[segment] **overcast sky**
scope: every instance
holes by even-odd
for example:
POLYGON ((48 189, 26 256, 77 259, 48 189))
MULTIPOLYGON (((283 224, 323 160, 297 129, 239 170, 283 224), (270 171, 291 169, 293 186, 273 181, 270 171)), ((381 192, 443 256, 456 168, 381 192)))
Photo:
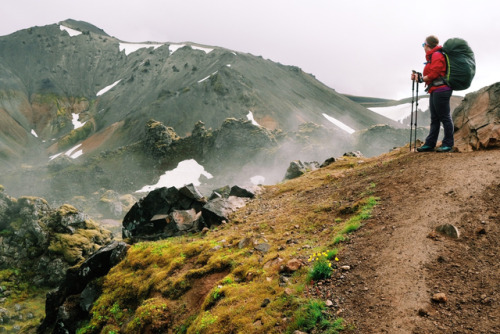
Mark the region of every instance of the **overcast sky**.
POLYGON ((246 52, 287 65, 295 65, 312 74, 323 83, 341 93, 395 99, 411 96, 410 74, 412 69, 422 71, 424 59, 423 42, 429 34, 437 35, 442 43, 450 37, 461 37, 467 40, 475 52, 477 68, 476 76, 469 90, 455 93, 461 95, 500 81, 500 18, 500 2, 489 0, 433 0, 408 1, 404 0, 342 0, 140 0, 12 0, 3 2, 0 14, 0 36, 31 27, 52 24, 70 18, 88 22, 102 29, 110 35, 125 41, 134 42, 154 41, 161 42, 193 42, 226 48, 241 52, 246 52))

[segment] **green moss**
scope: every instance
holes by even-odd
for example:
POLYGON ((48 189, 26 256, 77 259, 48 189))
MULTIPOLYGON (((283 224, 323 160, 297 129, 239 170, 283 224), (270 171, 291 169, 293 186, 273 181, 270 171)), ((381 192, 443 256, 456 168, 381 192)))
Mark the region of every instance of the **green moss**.
POLYGON ((129 322, 126 327, 126 332, 131 333, 142 333, 146 332, 166 333, 170 327, 173 316, 171 307, 169 307, 169 301, 160 297, 155 297, 144 301, 142 305, 135 310, 132 321, 129 322))
POLYGON ((92 245, 89 239, 84 236, 80 234, 72 234, 74 235, 56 233, 50 243, 48 250, 56 254, 62 255, 66 262, 70 264, 75 264, 80 261, 84 260, 83 254, 91 252, 92 245))
MULTIPOLYGON (((371 213, 374 207, 378 202, 378 198, 372 196, 356 203, 355 207, 356 207, 355 215, 347 220, 344 225, 342 229, 336 234, 333 240, 332 244, 335 245, 347 239, 346 235, 358 230, 362 226, 362 222, 367 219, 371 218, 371 213)), ((371 184, 369 188, 374 188, 371 184)))
POLYGON ((73 206, 69 204, 63 204, 62 206, 57 209, 57 214, 62 217, 66 216, 70 214, 77 214, 78 212, 78 210, 73 206))
POLYGON ((94 126, 92 122, 86 122, 83 126, 77 129, 72 130, 65 136, 58 141, 58 145, 60 150, 64 150, 65 149, 73 146, 77 143, 87 138, 94 130, 94 126))

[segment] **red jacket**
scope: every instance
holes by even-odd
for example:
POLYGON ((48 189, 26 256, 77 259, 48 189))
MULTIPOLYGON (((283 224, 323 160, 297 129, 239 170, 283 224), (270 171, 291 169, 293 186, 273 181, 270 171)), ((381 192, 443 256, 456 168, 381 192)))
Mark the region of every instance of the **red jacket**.
MULTIPOLYGON (((440 52, 436 52, 441 50, 443 46, 437 46, 426 53, 426 58, 427 62, 424 68, 423 72, 423 76, 427 76, 428 78, 426 82, 426 86, 431 85, 434 80, 446 76, 446 61, 445 56, 440 52)), ((428 92, 429 94, 439 88, 447 86, 445 84, 440 86, 431 86, 428 92)))

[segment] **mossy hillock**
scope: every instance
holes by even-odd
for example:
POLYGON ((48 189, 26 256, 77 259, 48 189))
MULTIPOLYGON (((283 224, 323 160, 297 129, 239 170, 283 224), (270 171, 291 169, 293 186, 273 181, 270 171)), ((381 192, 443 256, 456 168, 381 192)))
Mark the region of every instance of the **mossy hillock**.
POLYGON ((40 287, 53 287, 57 285, 68 268, 78 264, 100 247, 111 241, 113 237, 110 232, 100 227, 98 223, 69 204, 65 204, 56 209, 52 209, 44 198, 30 197, 13 198, 2 192, 0 196, 0 229, 2 233, 0 247, 1 269, 17 269, 27 282, 40 287))

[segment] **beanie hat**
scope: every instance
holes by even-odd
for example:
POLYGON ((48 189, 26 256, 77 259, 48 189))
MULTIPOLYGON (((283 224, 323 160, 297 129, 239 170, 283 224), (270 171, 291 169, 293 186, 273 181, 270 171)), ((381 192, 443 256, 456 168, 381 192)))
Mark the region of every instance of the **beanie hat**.
POLYGON ((439 39, 435 36, 433 35, 431 35, 426 38, 426 44, 432 49, 436 47, 439 43, 439 39))

